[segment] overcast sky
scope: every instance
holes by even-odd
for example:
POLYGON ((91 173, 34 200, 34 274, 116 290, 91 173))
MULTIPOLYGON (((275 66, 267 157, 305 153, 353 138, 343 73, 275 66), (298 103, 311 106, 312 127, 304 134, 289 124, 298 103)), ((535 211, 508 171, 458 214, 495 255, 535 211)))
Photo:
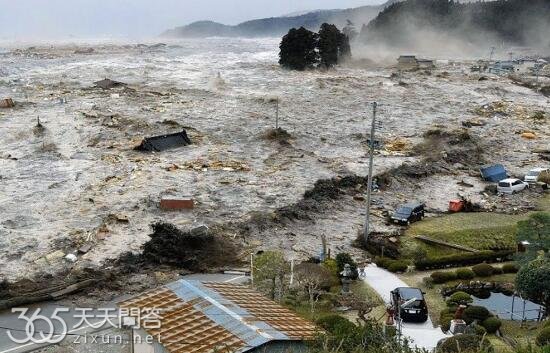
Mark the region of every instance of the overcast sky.
POLYGON ((30 39, 67 37, 71 36, 88 38, 105 36, 124 37, 141 37, 154 36, 167 29, 199 20, 211 20, 228 24, 234 24, 251 19, 276 16, 304 10, 346 8, 385 2, 385 0, 0 0, 0 39, 30 39))

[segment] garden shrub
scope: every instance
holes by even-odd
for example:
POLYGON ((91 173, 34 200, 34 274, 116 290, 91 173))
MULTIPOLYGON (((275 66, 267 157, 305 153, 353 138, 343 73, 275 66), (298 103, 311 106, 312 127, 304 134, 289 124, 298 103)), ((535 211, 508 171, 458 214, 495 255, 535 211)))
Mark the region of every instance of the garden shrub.
POLYGON ((481 251, 474 253, 465 253, 441 256, 440 257, 432 258, 416 259, 415 264, 416 268, 420 270, 436 269, 457 266, 475 265, 484 262, 504 261, 511 258, 514 255, 515 251, 511 250, 502 250, 500 251, 481 251))
POLYGON ((346 253, 340 253, 336 255, 335 259, 337 264, 338 272, 339 273, 340 273, 344 270, 345 264, 349 264, 352 272, 352 279, 357 279, 358 277, 357 263, 354 261, 350 254, 346 253))
POLYGON ((454 318, 454 311, 449 311, 451 310, 445 309, 440 312, 440 314, 439 323, 443 332, 447 332, 450 328, 451 322, 454 318))
POLYGON ((486 334, 487 332, 487 330, 483 326, 476 324, 474 324, 473 327, 474 330, 476 335, 482 336, 486 334))
POLYGON ((550 345, 550 327, 547 327, 540 331, 536 337, 536 344, 539 346, 545 346, 550 345))
POLYGON ((435 284, 440 284, 445 283, 449 281, 457 279, 456 278, 456 273, 452 271, 442 272, 444 271, 435 271, 430 276, 435 284))
POLYGON ((519 271, 519 267, 517 264, 513 263, 507 263, 502 266, 502 269, 503 273, 516 273, 519 271))
POLYGON ((393 273, 400 272, 404 272, 407 270, 408 266, 408 262, 400 260, 392 260, 389 264, 387 269, 391 272, 393 273))
POLYGON ((451 295, 446 301, 448 306, 468 305, 468 304, 472 303, 473 300, 471 296, 467 293, 460 291, 458 291, 451 295))
POLYGON ((356 325, 347 319, 341 316, 334 314, 329 314, 318 319, 317 324, 322 328, 328 332, 333 334, 337 334, 355 331, 356 325))
POLYGON ((502 325, 502 321, 499 319, 495 317, 490 317, 486 319, 480 324, 487 330, 485 331, 490 334, 494 334, 499 330, 502 325))
POLYGON ((493 275, 497 275, 502 274, 504 273, 502 268, 501 267, 497 267, 493 266, 493 275))
POLYGON ((456 276, 458 279, 467 280, 472 279, 475 277, 475 273, 472 270, 468 268, 463 268, 461 269, 457 269, 456 272, 456 276))
POLYGON ((375 259, 374 261, 377 266, 383 268, 387 268, 389 263, 389 261, 391 261, 392 260, 386 257, 375 257, 375 259))
POLYGON ((471 324, 473 321, 482 322, 486 319, 491 316, 491 314, 485 307, 477 306, 469 306, 469 307, 465 309, 464 313, 463 318, 466 322, 466 323, 471 324))
POLYGON ((452 353, 475 352, 479 352, 481 348, 485 352, 492 352, 493 348, 490 342, 483 337, 479 336, 475 334, 461 334, 449 338, 440 343, 437 348, 437 352, 442 353, 452 353))
POLYGON ((472 267, 472 269, 475 274, 480 277, 486 277, 491 276, 494 272, 494 267, 486 263, 476 265, 472 267))

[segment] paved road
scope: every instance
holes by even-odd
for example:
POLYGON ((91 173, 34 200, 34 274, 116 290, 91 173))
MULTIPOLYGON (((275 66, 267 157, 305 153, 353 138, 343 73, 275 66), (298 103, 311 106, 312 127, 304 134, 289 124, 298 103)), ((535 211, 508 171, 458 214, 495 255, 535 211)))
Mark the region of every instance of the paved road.
MULTIPOLYGON (((60 322, 53 322, 54 326, 53 332, 58 333, 67 332, 70 334, 65 340, 75 341, 76 335, 90 334, 113 327, 108 323, 100 327, 96 327, 103 321, 105 311, 98 309, 84 313, 78 308, 64 307, 53 302, 48 302, 25 306, 25 308, 29 308, 27 318, 39 308, 42 315, 50 319, 57 308, 68 309, 68 312, 63 312, 58 315, 66 323, 67 327, 65 330, 60 322), (80 322, 83 315, 88 316, 93 314, 100 317, 100 319, 88 318, 89 325, 85 323, 80 326, 80 322)), ((13 313, 9 310, 0 312, 0 353, 20 353, 29 352, 49 345, 51 344, 23 343, 15 343, 8 335, 8 328, 15 339, 23 339, 27 336, 25 332, 26 321, 18 318, 19 313, 13 313)), ((249 277, 239 274, 194 274, 181 277, 187 279, 214 282, 220 282, 243 283, 248 281, 249 277)), ((36 331, 34 337, 39 339, 41 332, 48 333, 53 331, 45 321, 37 320, 35 324, 36 331)), ((109 312, 115 314, 117 302, 128 298, 128 296, 123 296, 104 306, 100 309, 114 309, 115 311, 109 312)), ((115 326, 119 321, 113 318, 111 320, 115 326)))
MULTIPOLYGON (((439 327, 434 327, 430 318, 424 323, 403 323, 403 335, 410 339, 415 346, 429 350, 433 350, 436 346, 439 340, 448 336, 443 333, 439 327)), ((364 280, 381 296, 385 303, 390 304, 390 292, 396 288, 401 287, 410 287, 395 275, 384 269, 380 268, 375 265, 370 265, 366 267, 364 280)))

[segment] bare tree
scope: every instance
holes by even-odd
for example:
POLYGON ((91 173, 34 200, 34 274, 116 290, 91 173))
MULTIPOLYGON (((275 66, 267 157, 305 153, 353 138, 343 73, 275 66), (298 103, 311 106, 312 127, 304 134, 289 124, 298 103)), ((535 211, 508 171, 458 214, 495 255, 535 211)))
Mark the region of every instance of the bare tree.
POLYGON ((314 312, 315 304, 318 300, 320 295, 324 292, 323 288, 329 287, 333 278, 331 273, 325 268, 317 264, 304 262, 296 266, 294 274, 296 282, 305 293, 307 295, 311 312, 314 312))
POLYGON ((367 298, 360 297, 359 295, 352 293, 341 295, 337 300, 339 305, 343 307, 347 307, 353 310, 357 311, 358 320, 362 321, 365 323, 369 320, 367 316, 373 309, 377 304, 367 298))

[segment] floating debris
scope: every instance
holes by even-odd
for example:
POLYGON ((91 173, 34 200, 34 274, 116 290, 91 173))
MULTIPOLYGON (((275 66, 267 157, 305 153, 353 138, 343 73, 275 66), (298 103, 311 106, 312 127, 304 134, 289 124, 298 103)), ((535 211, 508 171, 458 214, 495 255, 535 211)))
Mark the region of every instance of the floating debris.
POLYGON ((189 145, 192 143, 187 134, 185 129, 180 132, 172 134, 157 136, 143 139, 140 145, 134 149, 140 151, 153 152, 159 152, 170 149, 189 145))

